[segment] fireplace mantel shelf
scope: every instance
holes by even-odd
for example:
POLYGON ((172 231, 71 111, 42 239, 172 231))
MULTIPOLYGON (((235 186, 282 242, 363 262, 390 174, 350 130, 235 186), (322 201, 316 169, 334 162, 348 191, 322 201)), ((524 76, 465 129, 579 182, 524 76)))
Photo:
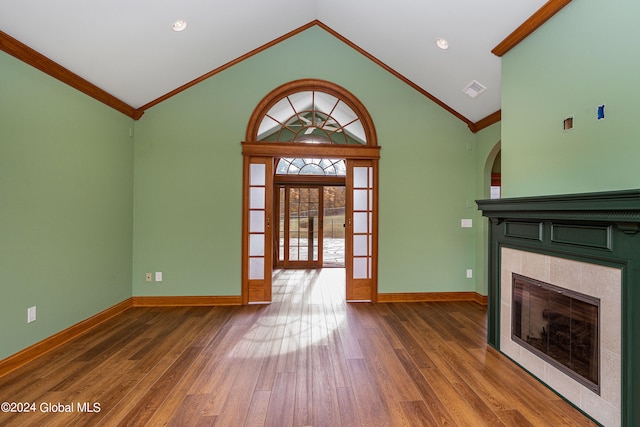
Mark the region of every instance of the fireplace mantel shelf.
POLYGON ((503 199, 481 200, 476 201, 480 210, 494 223, 499 223, 506 219, 559 220, 596 222, 612 223, 627 234, 634 234, 640 231, 640 190, 626 190, 622 191, 529 197, 503 199))

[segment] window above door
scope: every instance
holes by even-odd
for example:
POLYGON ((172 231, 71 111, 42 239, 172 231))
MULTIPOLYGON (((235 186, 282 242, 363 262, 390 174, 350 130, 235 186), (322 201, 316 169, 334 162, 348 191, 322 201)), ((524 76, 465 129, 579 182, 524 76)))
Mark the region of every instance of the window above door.
MULTIPOLYGON (((267 156, 275 158, 305 159, 314 159, 379 158, 379 149, 374 124, 364 105, 351 92, 331 82, 315 79, 303 79, 286 83, 274 89, 263 98, 255 108, 250 118, 243 146, 243 154, 255 156, 267 156)), ((296 176, 316 177, 323 176, 310 173, 314 166, 309 166, 296 176)), ((326 173, 326 169, 322 168, 325 177, 340 176, 326 173)))
POLYGON ((341 159, 298 158, 282 158, 277 161, 276 172, 277 175, 296 175, 339 176, 343 177, 346 176, 346 168, 345 161, 341 159))
POLYGON ((350 144, 367 145, 364 128, 357 114, 345 102, 330 94, 316 90, 309 90, 290 94, 275 103, 261 120, 258 130, 257 141, 338 144, 350 144))

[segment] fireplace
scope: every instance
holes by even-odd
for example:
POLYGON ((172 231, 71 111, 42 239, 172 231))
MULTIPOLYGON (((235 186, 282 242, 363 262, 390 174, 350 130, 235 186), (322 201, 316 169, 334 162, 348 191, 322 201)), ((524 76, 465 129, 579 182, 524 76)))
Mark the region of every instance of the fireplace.
MULTIPOLYGON (((621 386, 622 378, 622 269, 590 262, 573 260, 568 258, 536 252, 526 248, 511 248, 503 246, 500 251, 500 308, 499 312, 500 334, 497 348, 560 395, 597 421, 606 426, 619 426, 622 406, 621 386), (598 337, 599 350, 593 366, 599 373, 597 386, 579 378, 556 361, 542 355, 537 349, 525 346, 512 336, 513 317, 520 308, 515 304, 513 277, 527 278, 534 284, 552 284, 551 289, 562 290, 563 294, 580 295, 592 301, 598 300, 600 309, 599 328, 602 332, 598 337)), ((531 329, 538 331, 544 327, 548 335, 549 331, 544 318, 541 313, 540 318, 534 317, 535 322, 531 329)), ((532 338, 540 338, 534 332, 532 338)), ((561 311, 554 306, 553 312, 561 311)))
POLYGON ((476 201, 483 214, 489 218, 488 343, 597 422, 607 426, 627 426, 640 425, 640 405, 635 404, 640 392, 640 339, 637 333, 640 327, 640 190, 476 201))
POLYGON ((599 380, 600 376, 599 353, 599 312, 600 300, 596 298, 513 273, 512 278, 512 311, 511 336, 512 340, 538 356, 572 378, 600 395, 599 380))

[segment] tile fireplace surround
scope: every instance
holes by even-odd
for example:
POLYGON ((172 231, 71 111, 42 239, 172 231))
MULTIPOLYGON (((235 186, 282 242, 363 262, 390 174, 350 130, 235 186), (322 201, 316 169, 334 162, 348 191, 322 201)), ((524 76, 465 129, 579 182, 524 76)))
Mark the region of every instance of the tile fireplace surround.
POLYGON ((582 262, 503 247, 501 253, 501 283, 508 285, 501 287, 500 350, 581 410, 602 424, 608 426, 620 426, 621 344, 621 270, 596 264, 582 262), (511 299, 512 295, 511 282, 512 272, 601 299, 600 326, 601 330, 600 353, 601 391, 599 395, 590 390, 515 342, 511 338, 511 299))
POLYGON ((634 403, 640 401, 640 333, 640 268, 640 190, 488 200, 477 201, 478 207, 489 220, 489 236, 488 343, 504 354, 597 422, 606 426, 632 426, 640 424, 640 406, 634 403), (593 392, 515 342, 511 339, 511 280, 514 273, 595 297, 600 299, 600 394, 593 392))

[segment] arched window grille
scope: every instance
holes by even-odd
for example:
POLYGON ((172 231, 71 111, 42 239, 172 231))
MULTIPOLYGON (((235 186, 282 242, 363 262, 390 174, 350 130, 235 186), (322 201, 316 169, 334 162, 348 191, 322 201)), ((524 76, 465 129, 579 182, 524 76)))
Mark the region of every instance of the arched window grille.
POLYGON ((300 175, 335 176, 342 177, 346 176, 346 167, 344 159, 296 158, 282 158, 277 162, 276 175, 300 175))
POLYGON ((361 120, 353 109, 346 103, 334 95, 317 90, 305 90, 287 95, 275 103, 262 118, 257 133, 257 141, 270 142, 286 142, 316 144, 344 144, 367 145, 366 133, 361 120))

